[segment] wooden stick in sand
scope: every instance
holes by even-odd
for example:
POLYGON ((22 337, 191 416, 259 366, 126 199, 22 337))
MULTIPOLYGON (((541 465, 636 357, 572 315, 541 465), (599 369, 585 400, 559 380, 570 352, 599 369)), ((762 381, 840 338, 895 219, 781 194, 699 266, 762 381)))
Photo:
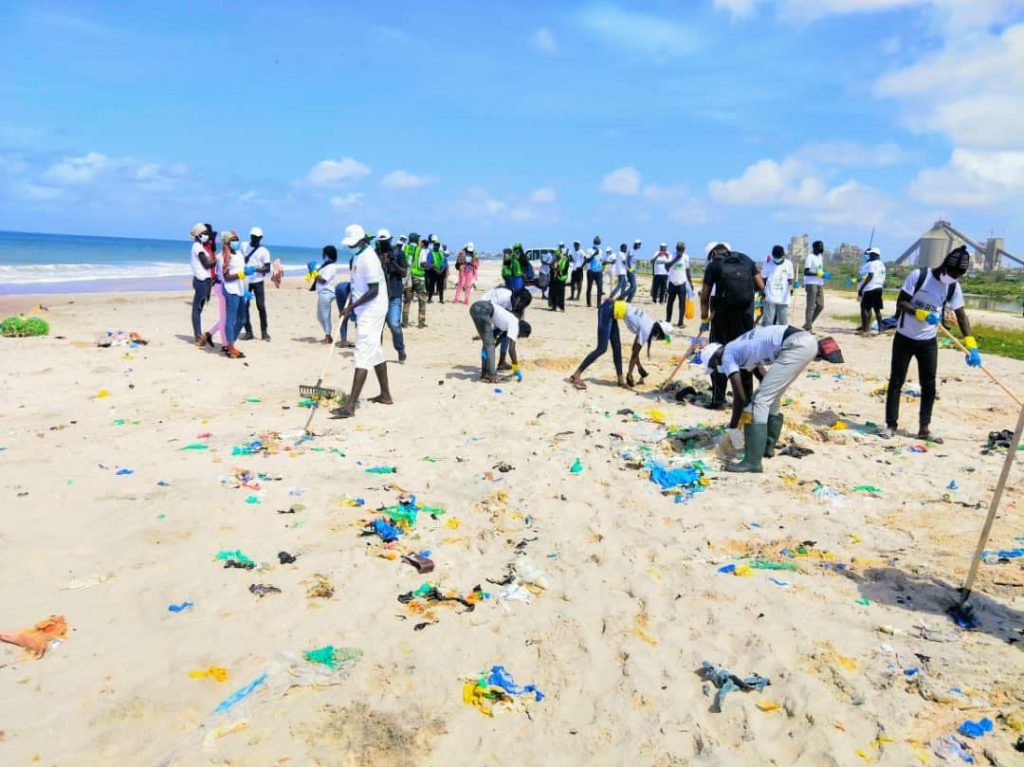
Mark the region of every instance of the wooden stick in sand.
POLYGON ((659 387, 660 390, 665 390, 674 379, 680 369, 692 356, 697 349, 701 348, 703 333, 699 333, 692 342, 690 346, 669 376, 659 387))
MULTIPOLYGON (((1012 389, 987 368, 982 365, 981 369, 990 379, 1004 390, 1018 406, 1024 407, 1024 403, 1015 393, 1012 389)), ((969 354, 969 351, 941 322, 938 326, 947 337, 965 354, 969 354)))
POLYGON ((979 567, 984 549, 989 537, 990 533, 1010 471, 1012 467, 1024 429, 1024 406, 1022 406, 1011 443, 1008 449, 998 481, 990 503, 988 514, 971 563, 970 569, 965 582, 961 590, 961 607, 965 604, 970 595, 979 567))

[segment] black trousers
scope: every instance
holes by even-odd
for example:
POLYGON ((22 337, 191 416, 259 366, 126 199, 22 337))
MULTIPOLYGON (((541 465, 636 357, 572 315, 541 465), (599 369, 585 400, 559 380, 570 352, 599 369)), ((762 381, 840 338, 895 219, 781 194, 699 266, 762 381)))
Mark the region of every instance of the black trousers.
POLYGON ((930 424, 936 391, 937 351, 937 339, 917 340, 910 339, 897 332, 893 341, 891 364, 886 400, 886 425, 894 430, 898 424, 900 403, 903 388, 911 359, 916 358, 921 389, 919 424, 920 431, 925 432, 930 424))
POLYGON ((684 283, 679 285, 668 284, 667 289, 667 298, 666 321, 671 322, 673 306, 678 298, 679 311, 677 324, 682 325, 684 321, 687 298, 686 289, 687 285, 684 283))
POLYGON ((424 274, 425 286, 428 300, 432 301, 436 289, 437 273, 431 270, 426 270, 424 274))
POLYGON ((267 313, 265 303, 265 282, 261 281, 256 283, 250 283, 249 288, 254 297, 254 301, 246 303, 245 323, 244 327, 246 332, 251 335, 253 334, 250 312, 251 304, 255 301, 260 321, 261 335, 267 335, 268 325, 267 313))
MULTIPOLYGON (((742 310, 716 308, 711 320, 709 332, 709 341, 718 343, 725 344, 753 329, 754 325, 753 309, 742 310)), ((716 403, 724 403, 728 379, 723 373, 712 373, 712 401, 716 403)))
POLYGON ((603 295, 603 272, 596 272, 588 270, 586 273, 587 288, 586 293, 587 306, 591 308, 591 289, 595 284, 597 289, 597 297, 596 304, 600 306, 603 295))
POLYGON ((668 279, 667 273, 664 275, 654 275, 651 288, 651 298, 653 303, 663 303, 666 299, 666 290, 668 279))
POLYGON ((435 275, 435 289, 439 297, 440 303, 444 304, 444 294, 448 276, 448 270, 447 268, 435 275))
POLYGON ((549 290, 549 300, 551 309, 565 311, 565 295, 566 283, 556 278, 551 283, 549 290))
POLYGON ((578 300, 582 293, 583 277, 583 267, 571 271, 571 291, 570 300, 578 300))

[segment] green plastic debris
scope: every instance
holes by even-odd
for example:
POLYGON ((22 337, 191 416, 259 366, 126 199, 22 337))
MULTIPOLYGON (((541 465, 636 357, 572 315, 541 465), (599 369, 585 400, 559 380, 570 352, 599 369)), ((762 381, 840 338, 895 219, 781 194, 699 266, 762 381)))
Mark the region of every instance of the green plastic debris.
POLYGON ((768 561, 769 560, 754 559, 748 563, 751 569, 778 570, 793 571, 799 571, 799 567, 795 564, 791 563, 784 563, 768 561))
POLYGON ((197 443, 191 443, 178 449, 182 451, 191 450, 196 451, 205 450, 209 449, 207 444, 201 443, 195 442, 197 443))
POLYGON ((240 550, 236 550, 232 551, 228 550, 220 550, 215 556, 215 560, 234 560, 243 564, 255 564, 252 559, 251 559, 240 550))
POLYGON ((384 513, 395 523, 400 523, 404 522, 410 528, 416 525, 418 512, 418 508, 411 506, 406 506, 396 505, 384 509, 384 513))
POLYGON ((316 452, 326 452, 326 448, 322 447, 314 447, 309 449, 311 450, 309 451, 316 452))
POLYGON ((423 597, 427 595, 433 591, 434 587, 433 585, 425 582, 422 585, 412 592, 414 597, 419 598, 423 597))
POLYGON ((424 461, 432 463, 437 463, 438 459, 431 456, 427 456, 423 458, 424 461))
POLYGON ((45 320, 35 317, 11 316, 0 322, 0 336, 7 337, 22 337, 47 335, 49 331, 49 325, 45 320))
POLYGON ((869 599, 867 598, 863 598, 856 600, 856 603, 863 606, 869 606, 871 603, 869 599))
POLYGON ((330 447, 329 452, 343 458, 347 455, 337 447, 330 447))
POLYGON ((261 398, 255 397, 250 397, 245 399, 245 402, 250 403, 261 403, 261 398))
POLYGON ((366 469, 366 473, 377 474, 381 475, 388 474, 393 474, 397 473, 397 468, 393 466, 377 466, 375 467, 370 467, 366 469))
POLYGON ((111 424, 117 426, 121 426, 125 425, 126 421, 125 419, 121 418, 117 419, 115 419, 111 424))
POLYGON ((307 398, 303 398, 298 401, 297 406, 303 408, 312 408, 315 403, 312 399, 307 398))
POLYGON ((570 473, 574 474, 578 474, 582 472, 584 467, 579 457, 577 457, 570 468, 570 473))
POLYGON ((157 520, 162 520, 166 518, 166 514, 162 513, 156 516, 157 520))
POLYGON ((881 489, 872 485, 858 485, 851 490, 854 492, 863 492, 871 494, 879 494, 883 493, 881 489))
POLYGON ((332 645, 328 645, 304 653, 304 658, 312 663, 323 665, 333 670, 344 663, 361 658, 363 653, 361 649, 353 647, 342 647, 336 648, 332 645))
POLYGON ((255 495, 249 495, 245 501, 248 504, 260 504, 261 502, 259 497, 255 495))
POLYGON ((418 504, 418 509, 423 513, 432 516, 438 516, 442 515, 446 513, 445 509, 440 507, 436 507, 428 506, 424 504, 418 504))

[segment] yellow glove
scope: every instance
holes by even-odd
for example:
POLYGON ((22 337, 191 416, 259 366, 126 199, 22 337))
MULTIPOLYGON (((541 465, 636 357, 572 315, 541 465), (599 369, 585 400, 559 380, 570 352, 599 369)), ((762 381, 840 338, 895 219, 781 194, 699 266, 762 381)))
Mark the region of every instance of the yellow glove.
POLYGON ((964 346, 969 350, 973 350, 979 348, 975 338, 972 336, 966 336, 964 339, 964 346))
POLYGON ((742 428, 751 423, 752 423, 752 413, 750 410, 744 409, 741 414, 738 428, 742 428))
POLYGON ((235 273, 236 278, 240 280, 244 279, 246 275, 244 270, 240 270, 236 272, 235 273))
POLYGON ((821 268, 819 268, 816 273, 817 278, 818 277, 823 277, 824 275, 824 270, 821 268))
POLYGON ((306 274, 306 278, 307 283, 311 283, 317 279, 319 275, 318 270, 314 270, 306 274))
POLYGON ((922 308, 918 308, 914 312, 916 319, 922 322, 925 322, 931 311, 922 308))
POLYGON ((521 367, 517 364, 513 364, 511 368, 513 373, 515 373, 519 372, 520 368, 521 367))

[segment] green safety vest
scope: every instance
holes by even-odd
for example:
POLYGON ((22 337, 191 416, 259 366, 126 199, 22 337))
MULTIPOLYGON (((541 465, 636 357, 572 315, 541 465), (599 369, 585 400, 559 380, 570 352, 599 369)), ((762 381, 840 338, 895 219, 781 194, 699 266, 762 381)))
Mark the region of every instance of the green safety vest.
POLYGON ((513 275, 511 263, 512 264, 513 255, 508 255, 503 258, 502 268, 501 273, 502 277, 510 277, 513 275))
POLYGON ((522 265, 518 254, 514 253, 512 254, 511 271, 511 277, 522 277, 523 274, 522 269, 522 265))
POLYGON ((563 283, 568 281, 571 261, 567 256, 562 255, 556 265, 556 278, 563 283))
POLYGON ((444 269, 446 261, 444 253, 439 250, 431 252, 430 257, 436 270, 440 271, 444 269))
POLYGON ((423 278, 424 274, 424 270, 419 261, 419 257, 421 249, 417 244, 408 243, 404 250, 404 254, 407 260, 411 276, 415 278, 423 278))

